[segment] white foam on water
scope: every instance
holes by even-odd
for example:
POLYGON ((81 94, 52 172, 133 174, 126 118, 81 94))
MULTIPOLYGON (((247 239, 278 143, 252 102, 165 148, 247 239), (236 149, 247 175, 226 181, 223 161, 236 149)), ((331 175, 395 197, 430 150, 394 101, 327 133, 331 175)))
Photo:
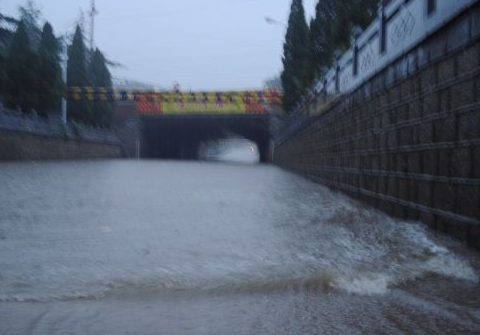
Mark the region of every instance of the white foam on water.
POLYGON ((336 281, 336 287, 351 293, 362 294, 386 294, 389 289, 406 281, 418 279, 433 273, 438 275, 479 283, 479 276, 468 260, 456 254, 448 247, 449 243, 457 243, 448 239, 437 237, 425 226, 417 222, 406 222, 394 219, 382 213, 373 211, 369 208, 349 204, 348 206, 343 205, 336 209, 328 223, 337 229, 332 231, 332 237, 325 248, 325 257, 328 257, 338 274, 336 281))
POLYGON ((425 227, 420 225, 408 224, 408 233, 405 237, 410 237, 416 248, 417 252, 420 251, 420 256, 423 256, 423 260, 417 262, 417 267, 421 270, 422 274, 430 273, 435 273, 441 275, 477 283, 479 282, 479 276, 468 261, 455 254, 445 246, 440 245, 427 236, 427 231, 425 227))
POLYGON ((379 295, 384 294, 388 292, 388 287, 391 281, 391 277, 387 275, 376 273, 372 273, 370 274, 365 274, 352 278, 343 278, 339 279, 337 283, 337 287, 346 291, 350 293, 362 294, 367 295, 379 295))
POLYGON ((431 272, 442 275, 472 282, 477 283, 479 282, 479 278, 475 271, 468 262, 452 254, 447 254, 433 257, 423 264, 423 269, 427 272, 431 272))

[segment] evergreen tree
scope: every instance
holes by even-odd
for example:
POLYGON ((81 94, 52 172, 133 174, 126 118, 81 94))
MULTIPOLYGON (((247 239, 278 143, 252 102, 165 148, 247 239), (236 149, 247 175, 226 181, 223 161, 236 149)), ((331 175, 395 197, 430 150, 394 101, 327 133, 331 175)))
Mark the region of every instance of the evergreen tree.
POLYGON ((18 22, 13 18, 4 15, 0 13, 0 50, 2 50, 6 49, 6 48, 10 42, 11 38, 13 35, 12 31, 7 28, 6 25, 11 24, 18 24, 18 22))
POLYGON ((6 75, 5 70, 6 64, 6 60, 8 49, 13 35, 12 31, 8 29, 6 25, 10 24, 17 23, 13 18, 7 17, 0 13, 0 100, 3 100, 5 92, 5 85, 6 75))
POLYGON ((326 0, 335 3, 335 15, 332 24, 334 35, 333 34, 334 44, 338 50, 344 51, 351 47, 352 33, 353 28, 357 27, 362 30, 368 27, 375 17, 377 12, 377 7, 379 0, 354 0, 338 1, 326 0))
MULTIPOLYGON (((90 86, 87 69, 87 57, 86 48, 84 43, 84 39, 81 27, 77 25, 75 33, 73 37, 72 43, 68 48, 67 77, 67 86, 70 87, 76 86, 81 87, 85 87, 90 86)), ((68 106, 68 117, 73 120, 92 125, 93 121, 91 103, 92 102, 79 100, 81 101, 69 101, 68 106)))
POLYGON ((38 52, 39 66, 37 73, 38 79, 38 91, 40 92, 37 109, 41 115, 47 115, 48 113, 57 112, 60 110, 60 103, 63 85, 61 74, 62 72, 60 64, 59 49, 59 44, 53 33, 52 27, 47 21, 43 28, 38 52))
POLYGON ((0 50, 0 102, 4 99, 4 95, 6 76, 5 70, 6 62, 5 55, 3 50, 0 50))
POLYGON ((353 26, 358 26, 363 30, 367 28, 377 16, 377 10, 379 5, 382 0, 352 0, 349 11, 353 26))
POLYGON ((280 76, 277 75, 267 79, 264 82, 264 89, 271 89, 278 90, 282 91, 283 90, 281 81, 280 76))
POLYGON ((13 108, 20 106, 24 112, 28 112, 37 105, 38 98, 37 91, 37 80, 36 71, 38 64, 37 57, 30 44, 24 22, 20 21, 8 50, 5 67, 5 72, 6 76, 5 81, 5 102, 8 107, 13 108))
POLYGON ((316 6, 316 15, 310 24, 310 40, 311 62, 311 68, 312 80, 316 77, 323 74, 332 64, 335 48, 334 29, 333 24, 336 20, 338 2, 327 0, 319 0, 316 6))
MULTIPOLYGON (((91 82, 94 87, 112 88, 112 84, 111 75, 107 66, 107 62, 104 56, 100 50, 96 49, 93 53, 92 58, 90 65, 90 72, 91 82)), ((95 125, 106 127, 110 127, 112 121, 113 109, 114 107, 112 102, 108 101, 94 101, 93 106, 93 117, 95 125)))
POLYGON ((40 43, 41 35, 42 33, 38 23, 41 17, 41 11, 37 8, 32 0, 28 0, 24 6, 19 7, 20 16, 20 20, 24 21, 25 28, 31 44, 34 49, 37 49, 40 43))
POLYGON ((292 2, 287 31, 284 44, 283 67, 281 78, 284 94, 282 103, 284 110, 288 112, 300 101, 301 97, 308 85, 309 57, 309 30, 305 19, 305 15, 302 0, 293 0, 292 2))
POLYGON ((380 0, 319 0, 316 6, 316 14, 310 25, 310 37, 311 63, 310 65, 312 82, 317 77, 321 77, 327 69, 333 66, 335 51, 345 51, 351 47, 352 31, 355 26, 364 29, 372 22, 376 15, 377 6, 380 0))

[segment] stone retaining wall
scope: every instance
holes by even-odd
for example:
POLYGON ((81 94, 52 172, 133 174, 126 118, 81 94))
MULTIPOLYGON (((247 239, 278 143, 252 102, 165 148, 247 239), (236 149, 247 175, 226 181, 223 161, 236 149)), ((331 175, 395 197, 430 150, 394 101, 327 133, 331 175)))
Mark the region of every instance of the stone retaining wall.
POLYGON ((21 160, 70 159, 109 158, 123 157, 123 150, 117 136, 111 131, 70 124, 65 125, 57 118, 47 119, 31 115, 26 115, 19 112, 0 108, 0 161, 21 160))
POLYGON ((328 97, 318 96, 309 107, 310 116, 294 128, 286 124, 284 133, 279 134, 274 153, 274 163, 365 201, 395 216, 411 220, 420 220, 432 227, 467 241, 471 245, 480 249, 480 12, 478 5, 471 8, 426 41, 399 59, 348 95, 341 97, 327 109, 316 115, 328 97))
POLYGON ((120 146, 107 143, 93 142, 89 142, 81 140, 64 139, 56 137, 40 136, 35 134, 22 132, 16 132, 0 130, 0 161, 21 160, 37 160, 60 159, 82 159, 105 158, 121 158, 123 154, 120 146))

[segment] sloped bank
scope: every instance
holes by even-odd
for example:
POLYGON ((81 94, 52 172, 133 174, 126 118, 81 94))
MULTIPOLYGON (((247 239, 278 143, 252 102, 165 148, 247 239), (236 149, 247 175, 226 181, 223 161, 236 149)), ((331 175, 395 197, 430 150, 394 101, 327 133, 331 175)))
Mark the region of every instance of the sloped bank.
POLYGON ((0 161, 25 160, 76 159, 107 158, 118 158, 123 156, 122 146, 116 135, 110 131, 86 127, 76 124, 64 124, 57 118, 46 119, 31 115, 25 115, 16 111, 0 108, 0 161))

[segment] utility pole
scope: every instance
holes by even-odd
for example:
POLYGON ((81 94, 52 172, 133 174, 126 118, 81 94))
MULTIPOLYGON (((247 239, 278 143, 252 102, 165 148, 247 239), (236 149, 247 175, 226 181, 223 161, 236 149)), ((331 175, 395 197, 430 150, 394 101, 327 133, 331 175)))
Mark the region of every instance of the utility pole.
POLYGON ((91 3, 91 10, 89 14, 90 16, 91 29, 90 30, 90 48, 93 52, 94 44, 94 18, 97 13, 98 15, 98 13, 95 6, 95 0, 92 0, 91 3))

